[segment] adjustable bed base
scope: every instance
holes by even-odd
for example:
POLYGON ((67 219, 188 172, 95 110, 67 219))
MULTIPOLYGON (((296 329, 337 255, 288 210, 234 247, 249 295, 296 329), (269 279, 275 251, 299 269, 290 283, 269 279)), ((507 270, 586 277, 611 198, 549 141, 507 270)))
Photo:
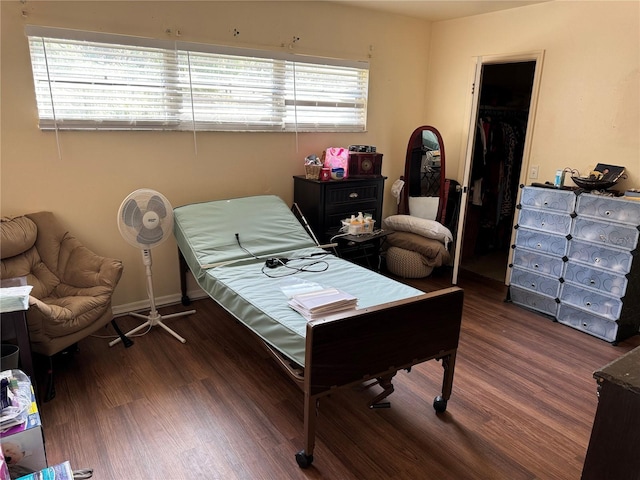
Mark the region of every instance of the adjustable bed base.
POLYGON ((441 360, 443 369, 442 392, 434 398, 433 405, 437 412, 444 412, 451 394, 462 313, 463 291, 456 287, 425 293, 328 254, 321 260, 327 264, 326 272, 294 272, 301 282, 315 281, 340 288, 358 297, 358 308, 321 319, 308 321, 288 307, 282 288, 282 280, 264 276, 265 257, 279 254, 300 262, 319 252, 295 217, 278 197, 262 196, 183 206, 175 209, 175 231, 178 242, 183 303, 190 302, 186 290, 186 272, 191 271, 199 285, 218 303, 262 339, 268 351, 304 393, 304 446, 295 456, 298 466, 305 468, 312 464, 316 430, 316 405, 322 397, 338 389, 370 381, 383 387, 384 391, 370 403, 371 408, 380 406, 383 398, 394 390, 390 379, 399 371, 432 359, 441 360), (228 222, 229 213, 243 221, 228 222), (244 243, 229 240, 237 233, 244 243), (264 235, 271 235, 268 246, 264 246, 264 235), (277 215, 278 220, 266 220, 263 216, 277 215), (227 233, 212 232, 223 225, 227 233), (247 222, 253 225, 254 231, 246 231, 247 222), (207 268, 212 264, 222 266, 207 268))

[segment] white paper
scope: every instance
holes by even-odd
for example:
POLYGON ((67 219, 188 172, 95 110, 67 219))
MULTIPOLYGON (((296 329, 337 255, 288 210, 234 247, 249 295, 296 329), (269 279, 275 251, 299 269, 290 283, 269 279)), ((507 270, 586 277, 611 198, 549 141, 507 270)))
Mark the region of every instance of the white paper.
POLYGON ((29 295, 33 287, 29 285, 23 286, 0 288, 0 313, 10 312, 24 310, 28 310, 29 295))
POLYGON ((310 320, 326 316, 332 314, 356 308, 357 302, 357 298, 349 294, 335 288, 329 288, 312 292, 294 295, 288 303, 290 307, 297 311, 310 320))
POLYGON ((280 280, 280 288, 289 300, 295 295, 307 293, 322 290, 323 288, 320 284, 310 281, 298 278, 290 277, 280 280))

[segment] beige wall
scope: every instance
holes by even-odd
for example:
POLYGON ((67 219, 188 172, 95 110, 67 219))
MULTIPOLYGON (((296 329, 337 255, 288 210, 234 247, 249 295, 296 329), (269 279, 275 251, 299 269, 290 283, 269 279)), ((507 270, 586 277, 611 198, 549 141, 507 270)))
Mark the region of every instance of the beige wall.
MULTIPOLYGON (((413 128, 426 123, 440 128, 447 148, 447 176, 461 180, 470 105, 470 88, 474 57, 545 51, 530 162, 540 165, 540 180, 552 179, 556 168, 568 166, 585 171, 602 161, 626 166, 630 178, 622 186, 640 187, 640 46, 640 2, 553 2, 434 24, 378 12, 368 12, 324 2, 22 2, 1 1, 1 214, 8 215, 47 209, 54 211, 78 238, 98 252, 123 259, 126 271, 113 300, 117 306, 146 299, 140 253, 121 239, 114 219, 121 201, 129 192, 142 187, 154 188, 165 194, 175 206, 191 202, 253 194, 277 194, 290 204, 293 193, 291 175, 303 173, 302 158, 328 146, 371 142, 384 154, 383 173, 388 176, 384 215, 392 214, 395 207, 389 185, 402 173, 406 143, 413 128), (163 132, 60 132, 61 159, 53 132, 39 132, 24 24, 53 26, 164 38, 166 28, 182 30, 182 40, 276 49, 296 36, 301 37, 295 48, 302 53, 360 59, 371 57, 369 118, 367 134, 299 134, 231 133, 199 133, 196 157, 191 133, 163 132)), ((159 298, 176 298, 179 290, 175 241, 171 240, 154 250, 154 285, 159 298)))
MULTIPOLYGON (((393 180, 403 172, 406 141, 423 117, 424 90, 430 25, 426 22, 318 2, 37 2, 1 1, 2 26, 1 214, 12 215, 47 209, 55 212, 74 234, 95 251, 124 260, 125 271, 114 298, 115 306, 146 300, 144 273, 139 251, 124 242, 117 230, 116 213, 123 198, 137 188, 159 189, 175 206, 192 202, 255 194, 277 194, 290 204, 293 199, 293 174, 304 174, 303 158, 310 153, 319 154, 325 147, 372 143, 384 154, 383 173, 393 180), (166 132, 59 132, 61 155, 59 159, 55 132, 39 132, 27 42, 23 32, 26 24, 53 26, 161 38, 166 38, 165 29, 180 29, 182 40, 279 50, 297 36, 296 51, 317 55, 371 60, 368 130, 366 134, 299 134, 251 133, 198 133, 196 157, 192 133, 166 132), (233 37, 234 28, 241 33, 233 37)), ((153 250, 155 296, 167 299, 179 291, 176 245, 173 239, 153 250)), ((386 212, 391 213, 396 206, 389 192, 391 181, 387 184, 386 212)))
POLYGON ((543 51, 544 55, 538 102, 531 145, 530 164, 540 166, 539 181, 553 181, 556 169, 567 167, 577 168, 581 173, 587 172, 600 162, 626 166, 629 178, 619 185, 624 188, 640 187, 640 1, 557 1, 450 21, 434 23, 432 29, 426 108, 428 119, 441 130, 447 149, 448 176, 462 178, 471 99, 474 59, 480 56, 507 55, 543 51))

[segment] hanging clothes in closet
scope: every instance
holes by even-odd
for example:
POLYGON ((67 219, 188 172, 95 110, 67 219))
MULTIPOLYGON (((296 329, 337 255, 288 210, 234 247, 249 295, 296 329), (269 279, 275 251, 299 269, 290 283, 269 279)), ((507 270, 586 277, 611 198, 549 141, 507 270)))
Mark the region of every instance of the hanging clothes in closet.
POLYGON ((520 171, 526 123, 526 111, 495 108, 480 108, 471 180, 472 189, 471 203, 480 209, 480 229, 477 247, 480 253, 503 248, 509 243, 511 224, 514 211, 520 171))

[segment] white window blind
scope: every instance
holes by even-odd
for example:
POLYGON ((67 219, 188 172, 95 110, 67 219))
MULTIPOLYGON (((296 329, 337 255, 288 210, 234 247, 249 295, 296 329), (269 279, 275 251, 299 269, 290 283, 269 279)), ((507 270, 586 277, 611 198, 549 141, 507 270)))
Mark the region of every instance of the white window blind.
POLYGON ((232 48, 183 42, 174 42, 44 27, 27 27, 38 110, 40 129, 72 129, 183 130, 347 132, 364 131, 366 127, 368 84, 368 63, 311 57, 287 53, 232 48))

